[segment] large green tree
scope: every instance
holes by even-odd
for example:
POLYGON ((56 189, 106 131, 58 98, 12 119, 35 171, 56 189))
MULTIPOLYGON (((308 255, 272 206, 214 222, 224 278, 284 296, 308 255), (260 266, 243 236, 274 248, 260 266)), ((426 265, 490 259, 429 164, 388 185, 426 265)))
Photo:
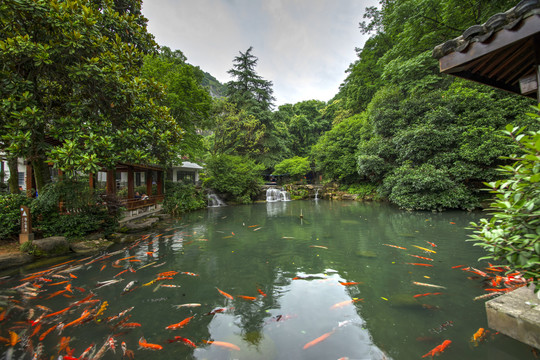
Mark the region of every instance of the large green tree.
MULTIPOLYGON (((146 29, 146 19, 141 15, 141 0, 5 0, 0 3, 0 100, 0 132, 7 151, 13 156, 20 156, 30 160, 37 169, 44 160, 51 161, 55 167, 70 175, 78 171, 94 172, 103 166, 112 167, 118 161, 141 163, 167 162, 177 152, 181 137, 181 129, 164 106, 158 105, 164 93, 159 84, 139 77, 145 55, 153 53, 156 47, 153 37, 146 29)), ((42 182, 36 177, 38 190, 42 182)))
POLYGON ((186 56, 179 50, 172 51, 169 47, 161 47, 159 53, 146 56, 142 72, 144 78, 155 80, 165 86, 166 96, 160 105, 165 105, 170 109, 170 113, 180 127, 184 130, 181 151, 181 155, 186 155, 193 159, 200 159, 203 154, 202 136, 200 132, 210 127, 210 113, 212 100, 207 89, 203 88, 202 83, 205 76, 203 71, 187 62, 186 56))

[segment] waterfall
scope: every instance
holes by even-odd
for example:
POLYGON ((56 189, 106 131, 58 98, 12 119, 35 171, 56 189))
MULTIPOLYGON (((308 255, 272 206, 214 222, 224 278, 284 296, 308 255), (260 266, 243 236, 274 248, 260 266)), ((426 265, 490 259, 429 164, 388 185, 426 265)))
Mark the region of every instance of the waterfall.
POLYGON ((319 190, 317 187, 315 190, 315 195, 314 199, 317 200, 318 200, 318 194, 319 190))
POLYGON ((226 206, 226 204, 214 193, 210 193, 207 195, 208 201, 208 207, 215 207, 226 206))
POLYGON ((268 188, 266 192, 266 201, 269 202, 286 201, 290 201, 290 195, 287 191, 281 190, 274 188, 268 188))

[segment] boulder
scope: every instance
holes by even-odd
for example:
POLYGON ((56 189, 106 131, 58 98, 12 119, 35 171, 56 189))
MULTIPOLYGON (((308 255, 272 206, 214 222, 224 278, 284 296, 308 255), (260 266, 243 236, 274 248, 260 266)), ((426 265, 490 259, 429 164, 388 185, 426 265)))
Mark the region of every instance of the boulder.
POLYGON ((128 232, 134 232, 147 230, 153 227, 154 224, 160 220, 158 217, 153 217, 149 218, 145 218, 144 221, 136 222, 128 222, 124 224, 125 231, 128 232))
POLYGON ((18 267, 25 264, 32 262, 34 258, 33 256, 25 253, 14 252, 12 253, 0 254, 0 270, 12 267, 18 267))
POLYGON ((106 249, 110 246, 114 244, 113 242, 102 239, 96 240, 88 240, 69 244, 72 251, 78 254, 86 254, 98 252, 106 249))
POLYGON ((32 242, 35 247, 38 250, 46 256, 55 256, 63 254, 70 252, 70 247, 65 237, 61 236, 52 237, 36 240, 32 242))

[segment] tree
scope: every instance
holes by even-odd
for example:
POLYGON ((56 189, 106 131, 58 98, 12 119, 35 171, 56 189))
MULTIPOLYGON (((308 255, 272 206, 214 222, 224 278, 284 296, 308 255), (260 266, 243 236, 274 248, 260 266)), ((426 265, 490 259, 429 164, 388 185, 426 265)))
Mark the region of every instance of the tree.
POLYGON ((289 159, 284 160, 275 166, 275 171, 273 172, 277 175, 286 175, 290 176, 293 180, 298 181, 310 171, 310 163, 307 157, 300 157, 296 156, 289 159))
POLYGON ((244 53, 240 52, 240 55, 234 58, 233 63, 233 68, 227 72, 236 80, 229 81, 226 85, 229 101, 236 104, 239 108, 246 109, 252 113, 257 114, 262 111, 267 111, 272 109, 273 105, 272 103, 275 99, 272 95, 273 93, 271 81, 264 80, 261 76, 256 73, 255 68, 259 59, 252 54, 253 47, 251 47, 244 53))
POLYGON ((155 51, 156 45, 151 34, 146 31, 146 20, 141 13, 141 0, 94 1, 22 0, 5 0, 0 5, 0 61, 2 65, 0 80, 0 132, 8 153, 30 160, 34 166, 38 192, 44 181, 37 177, 44 172, 37 170, 44 160, 52 162, 54 166, 69 175, 77 171, 97 172, 102 166, 111 168, 118 161, 138 163, 165 163, 175 156, 181 140, 181 129, 170 115, 166 107, 157 105, 163 97, 163 90, 157 83, 140 78, 140 68, 146 55, 155 51))
POLYGON ((158 54, 147 55, 142 70, 143 76, 150 80, 155 80, 164 85, 166 95, 160 105, 168 106, 171 115, 179 126, 184 130, 182 142, 181 155, 187 155, 192 159, 201 158, 203 153, 202 137, 198 132, 208 129, 210 125, 211 98, 208 92, 202 85, 204 74, 199 68, 187 63, 187 59, 180 50, 173 51, 167 47, 161 47, 158 54))

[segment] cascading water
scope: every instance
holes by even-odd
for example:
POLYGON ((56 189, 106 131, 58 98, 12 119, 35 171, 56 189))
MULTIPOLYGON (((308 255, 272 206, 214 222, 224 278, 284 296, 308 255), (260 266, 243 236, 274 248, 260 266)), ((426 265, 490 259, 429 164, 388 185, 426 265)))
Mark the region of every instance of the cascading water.
POLYGON ((226 205, 217 195, 213 193, 209 193, 207 196, 208 200, 208 207, 217 207, 226 206, 226 205))
POLYGON ((266 201, 269 202, 286 201, 290 201, 290 195, 287 191, 281 190, 274 188, 268 188, 266 192, 266 201))
POLYGON ((318 200, 318 196, 319 190, 318 188, 316 189, 315 190, 315 195, 314 199, 317 200, 318 200))

